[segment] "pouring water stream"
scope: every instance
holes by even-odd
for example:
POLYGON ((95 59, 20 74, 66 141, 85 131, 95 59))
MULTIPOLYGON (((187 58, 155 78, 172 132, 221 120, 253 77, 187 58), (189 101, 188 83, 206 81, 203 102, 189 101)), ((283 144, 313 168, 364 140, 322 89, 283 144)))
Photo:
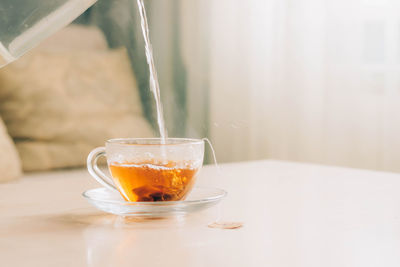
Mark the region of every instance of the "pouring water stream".
POLYGON ((142 32, 144 39, 145 45, 145 49, 147 62, 149 66, 150 78, 150 89, 154 96, 156 105, 157 115, 157 119, 161 140, 164 145, 167 137, 167 131, 165 125, 163 114, 163 111, 160 94, 160 88, 158 80, 157 72, 155 66, 152 47, 150 40, 149 29, 146 11, 143 0, 137 0, 141 21, 141 26, 142 32))
MULTIPOLYGON (((143 0, 137 0, 141 21, 141 28, 145 44, 145 49, 147 62, 149 67, 150 79, 150 89, 153 94, 155 100, 157 113, 157 121, 162 144, 166 144, 167 132, 164 120, 162 102, 161 104, 160 89, 157 73, 155 66, 153 52, 151 43, 150 38, 148 22, 145 6, 143 0)), ((217 163, 215 151, 209 139, 207 138, 202 138, 203 141, 207 142, 211 149, 212 154, 215 165, 219 171, 221 171, 217 163)))

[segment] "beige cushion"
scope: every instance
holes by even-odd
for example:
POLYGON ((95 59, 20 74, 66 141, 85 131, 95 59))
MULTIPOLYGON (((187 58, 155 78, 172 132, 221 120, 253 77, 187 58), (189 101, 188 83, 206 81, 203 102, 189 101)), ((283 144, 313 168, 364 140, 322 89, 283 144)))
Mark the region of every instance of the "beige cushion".
POLYGON ((69 26, 64 28, 50 37, 36 48, 35 51, 39 50, 46 51, 54 51, 77 50, 107 50, 108 46, 105 37, 101 31, 97 27, 91 26, 87 26, 75 25, 73 24, 69 26))
POLYGON ((45 51, 38 49, 6 67, 0 70, 0 114, 3 118, 10 134, 14 139, 21 157, 24 171, 31 171, 68 167, 83 166, 87 155, 94 147, 103 145, 106 139, 120 137, 148 137, 153 135, 151 128, 142 115, 137 85, 132 73, 129 59, 124 49, 112 50, 66 50, 61 53, 53 50, 45 51))
POLYGON ((13 180, 19 177, 22 173, 21 166, 21 162, 14 144, 11 138, 8 134, 3 122, 0 118, 0 152, 1 150, 0 157, 0 182, 3 182, 13 180))

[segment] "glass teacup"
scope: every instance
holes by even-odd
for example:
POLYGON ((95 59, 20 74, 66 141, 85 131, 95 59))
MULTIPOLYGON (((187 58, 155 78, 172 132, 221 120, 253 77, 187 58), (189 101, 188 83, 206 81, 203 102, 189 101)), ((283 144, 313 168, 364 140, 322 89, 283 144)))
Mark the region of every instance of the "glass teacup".
POLYGON ((100 183, 104 186, 110 189, 119 191, 125 200, 133 202, 152 201, 173 201, 184 200, 193 187, 197 176, 202 166, 204 155, 204 141, 199 139, 173 138, 168 138, 164 140, 160 138, 123 138, 121 139, 113 139, 106 141, 105 147, 100 147, 93 150, 89 155, 87 161, 87 167, 90 174, 100 183), (106 156, 108 165, 112 178, 109 177, 101 171, 97 164, 98 159, 103 156, 106 156))

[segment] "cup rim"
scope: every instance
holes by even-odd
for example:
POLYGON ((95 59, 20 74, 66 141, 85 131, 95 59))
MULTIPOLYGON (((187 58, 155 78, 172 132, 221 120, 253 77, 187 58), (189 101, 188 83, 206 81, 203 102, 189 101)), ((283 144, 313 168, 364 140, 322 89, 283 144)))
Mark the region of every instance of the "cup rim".
POLYGON ((165 138, 166 142, 167 141, 165 144, 161 143, 162 138, 158 137, 154 137, 156 138, 116 138, 110 139, 106 141, 106 144, 114 145, 129 146, 175 146, 179 145, 196 144, 200 144, 204 143, 204 139, 186 138, 165 138), (144 142, 148 141, 150 143, 134 143, 136 140, 136 142, 140 141, 144 142), (169 141, 174 141, 177 143, 168 143, 168 142, 169 141), (159 141, 159 143, 151 143, 151 142, 159 141))

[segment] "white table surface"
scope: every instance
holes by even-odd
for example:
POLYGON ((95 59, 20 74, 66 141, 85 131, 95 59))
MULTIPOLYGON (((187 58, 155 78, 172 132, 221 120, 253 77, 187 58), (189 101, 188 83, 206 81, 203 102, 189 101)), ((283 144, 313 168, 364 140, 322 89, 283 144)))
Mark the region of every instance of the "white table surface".
POLYGON ((400 175, 388 173, 304 164, 273 161, 259 161, 221 165, 223 171, 219 174, 214 167, 204 167, 197 184, 221 187, 228 191, 230 195, 219 206, 208 211, 179 220, 136 221, 103 213, 92 208, 81 195, 82 191, 98 186, 84 170, 29 175, 16 182, 0 185, 0 266, 175 266, 276 266, 306 267, 353 266, 367 267, 371 266, 400 267, 400 175), (244 228, 234 230, 208 229, 207 222, 217 219, 217 215, 223 220, 244 222, 244 228))

